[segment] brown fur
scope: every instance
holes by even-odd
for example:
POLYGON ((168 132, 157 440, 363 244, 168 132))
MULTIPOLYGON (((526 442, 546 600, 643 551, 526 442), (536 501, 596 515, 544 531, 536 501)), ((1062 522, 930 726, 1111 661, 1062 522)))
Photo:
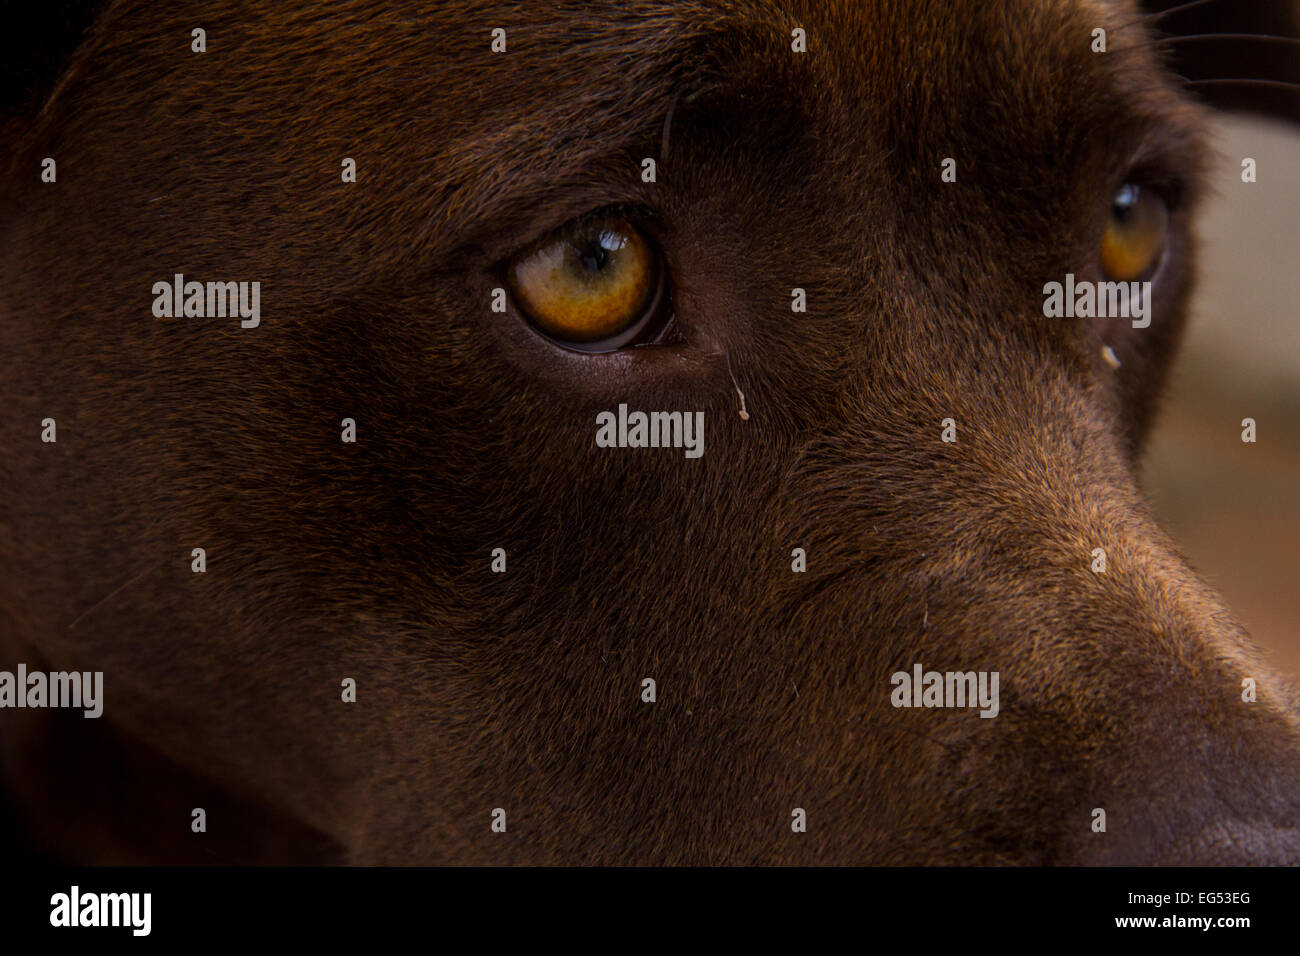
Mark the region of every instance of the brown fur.
POLYGON ((1298 713, 1221 603, 1182 561, 1135 488, 1134 463, 1180 329, 1192 271, 1191 216, 1200 187, 1203 120, 1146 50, 1136 11, 1097 0, 795 3, 725 0, 610 5, 469 3, 380 5, 358 0, 327 5, 111 3, 13 154, 0 281, 0 663, 105 671, 106 717, 0 712, 9 795, 41 846, 73 859, 549 863, 851 863, 1296 862, 1298 713), (616 202, 648 207, 671 270, 682 345, 599 356, 565 354, 486 306, 504 259, 574 216, 616 202), (1110 197, 1136 163, 1177 192, 1173 244, 1150 329, 1042 319, 1042 282, 1091 269, 1110 197), (704 458, 594 448, 594 414, 626 400, 635 408, 704 409, 708 444, 704 458), (172 276, 262 280, 262 325, 151 318, 151 283, 172 276), (918 662, 935 669, 1000 671, 1002 715, 891 708, 889 674, 918 662), (1111 29, 1111 55, 1088 51, 1096 25, 1111 29), (640 157, 660 158, 659 183, 640 183, 640 157), (190 807, 208 808, 209 834, 189 833, 190 807), (57 185, 36 181, 44 155, 59 159, 57 185), (358 159, 358 184, 339 183, 341 157, 358 159), (210 53, 189 53, 191 27, 206 28, 210 53), (494 26, 508 28, 509 53, 488 53, 494 26), (1242 677, 1260 680, 1259 703, 1240 703, 1242 677), (790 548, 808 549, 808 573, 790 573, 790 548), (338 441, 343 416, 357 418, 358 444, 338 441), (944 156, 958 158, 959 183, 939 182, 944 156), (808 29, 810 52, 790 53, 794 25, 808 29), (1089 571, 1091 548, 1107 549, 1109 574, 1089 571), (788 310, 793 286, 808 290, 807 315, 788 310), (58 445, 38 441, 45 416, 58 420, 58 445), (639 702, 642 677, 658 681, 659 703, 639 702), (508 810, 508 833, 489 832, 491 808, 508 810), (1107 808, 1108 833, 1091 833, 1091 808, 1107 808), (342 678, 358 680, 357 704, 339 702, 342 678), (508 574, 489 573, 494 547, 507 549, 508 574), (806 835, 787 826, 794 806, 808 809, 806 835), (189 550, 202 546, 209 571, 190 573, 189 550), (957 419, 958 443, 939 442, 945 417, 957 419), (1113 373, 1098 357, 1106 342, 1124 363, 1113 373), (748 398, 742 423, 728 365, 748 398))

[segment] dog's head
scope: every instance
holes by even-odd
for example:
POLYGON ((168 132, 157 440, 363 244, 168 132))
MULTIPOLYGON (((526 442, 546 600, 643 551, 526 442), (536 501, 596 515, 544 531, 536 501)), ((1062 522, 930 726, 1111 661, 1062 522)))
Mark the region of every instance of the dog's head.
POLYGON ((591 6, 454 3, 443 9, 207 4, 201 13, 119 2, 98 20, 16 151, 5 219, 0 605, 9 660, 105 673, 105 719, 11 735, 7 763, 18 803, 29 813, 101 774, 171 817, 183 837, 161 848, 156 819, 77 796, 86 833, 132 833, 94 853, 399 861, 770 862, 1166 862, 1296 858, 1297 714, 1223 606, 1155 525, 1134 483, 1134 465, 1178 336, 1193 272, 1192 215, 1204 184, 1202 116, 1164 68, 1139 11, 1108 0, 796 4, 698 0, 591 6), (151 311, 177 272, 196 282, 260 281, 260 324, 151 311), (1045 315, 1045 286, 1149 282, 1123 317, 1045 315), (927 672, 971 674, 994 706, 934 706, 927 672), (31 775, 49 738, 90 760, 111 738, 118 765, 31 775), (246 839, 188 832, 191 807, 223 808, 246 839), (637 411, 682 413, 650 425, 671 447, 627 447, 637 411), (39 181, 45 156, 57 159, 57 182, 39 181))

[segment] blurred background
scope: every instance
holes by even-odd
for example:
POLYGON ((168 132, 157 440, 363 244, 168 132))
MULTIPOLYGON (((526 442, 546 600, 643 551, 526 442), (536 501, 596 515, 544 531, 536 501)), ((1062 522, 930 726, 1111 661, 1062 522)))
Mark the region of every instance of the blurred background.
POLYGON ((1277 667, 1300 682, 1300 125, 1244 114, 1222 114, 1217 118, 1219 159, 1212 182, 1216 192, 1200 220, 1201 270, 1186 339, 1144 462, 1144 482, 1157 513, 1195 568, 1215 586, 1277 667), (1257 443, 1243 444, 1240 421, 1248 416, 1257 422, 1257 443), (1241 183, 1241 159, 1257 160, 1257 183, 1241 183))

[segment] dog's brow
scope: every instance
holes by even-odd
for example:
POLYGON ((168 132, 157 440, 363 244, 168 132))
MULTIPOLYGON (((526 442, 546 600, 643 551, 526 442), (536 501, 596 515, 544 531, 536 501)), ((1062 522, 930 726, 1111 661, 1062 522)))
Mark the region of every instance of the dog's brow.
POLYGON ((785 32, 757 31, 753 23, 699 22, 679 18, 630 24, 625 34, 603 32, 563 38, 546 57, 546 80, 521 92, 511 85, 512 98, 494 107, 487 97, 475 123, 443 147, 450 169, 439 193, 412 199, 412 208, 437 200, 415 235, 430 239, 473 222, 490 222, 526 198, 535 198, 599 176, 601 171, 651 155, 661 162, 669 145, 683 136, 684 112, 726 99, 736 108, 711 117, 718 126, 745 128, 746 114, 761 115, 761 106, 731 99, 732 95, 793 88, 807 69, 802 58, 783 56, 785 32), (525 125, 514 119, 521 110, 530 118, 525 125), (613 70, 621 71, 618 82, 609 82, 613 70))

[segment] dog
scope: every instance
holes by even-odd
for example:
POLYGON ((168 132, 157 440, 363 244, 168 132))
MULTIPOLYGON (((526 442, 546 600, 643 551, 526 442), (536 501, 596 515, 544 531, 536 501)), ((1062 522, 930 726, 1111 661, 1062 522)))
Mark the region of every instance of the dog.
POLYGON ((817 864, 1282 864, 1300 861, 1300 729, 1296 698, 1155 522, 1134 475, 1180 335, 1195 271, 1194 213, 1207 185, 1205 112, 1170 71, 1150 15, 1121 0, 846 2, 739 0, 520 5, 495 2, 163 5, 121 0, 96 9, 32 111, 9 123, 0 292, 0 660, 9 672, 102 675, 102 718, 44 705, 3 707, 3 783, 15 828, 39 855, 88 863, 817 864), (1044 288, 1070 283, 1134 282, 1128 314, 1045 315, 1044 288))

